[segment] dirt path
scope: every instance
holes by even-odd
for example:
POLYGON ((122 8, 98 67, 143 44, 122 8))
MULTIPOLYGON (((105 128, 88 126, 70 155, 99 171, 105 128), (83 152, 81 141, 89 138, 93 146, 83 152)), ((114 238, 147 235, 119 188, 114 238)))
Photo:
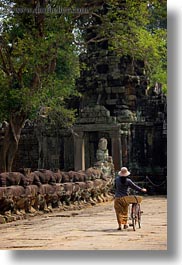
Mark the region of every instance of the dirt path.
POLYGON ((1 237, 0 244, 0 249, 6 249, 39 250, 167 250, 167 199, 164 197, 144 197, 142 204, 143 215, 142 216, 142 228, 138 229, 134 232, 130 226, 127 231, 116 231, 117 224, 113 207, 113 201, 92 206, 81 210, 71 211, 57 211, 52 213, 34 217, 30 217, 27 219, 0 225, 0 233, 1 237))

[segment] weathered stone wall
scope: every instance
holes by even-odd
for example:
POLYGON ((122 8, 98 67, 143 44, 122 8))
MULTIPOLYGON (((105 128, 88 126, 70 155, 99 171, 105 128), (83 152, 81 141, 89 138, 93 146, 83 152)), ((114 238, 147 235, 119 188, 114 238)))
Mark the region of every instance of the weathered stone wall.
MULTIPOLYGON (((50 130, 50 128, 39 126, 32 122, 27 122, 22 130, 18 150, 15 157, 12 170, 16 171, 23 168, 30 168, 33 170, 40 168, 55 169, 59 168, 60 169, 69 170, 74 169, 74 144, 73 137, 69 131, 60 130, 59 128, 54 128, 50 130)), ((2 143, 3 137, 3 133, 0 127, 0 149, 2 143)), ((1 171, 1 162, 0 165, 0 173, 1 171)))
MULTIPOLYGON (((115 135, 111 133, 113 125, 116 124, 121 127, 118 131, 121 143, 120 147, 121 151, 120 166, 124 165, 132 168, 132 172, 137 175, 150 175, 157 174, 166 176, 167 158, 167 150, 166 152, 167 140, 166 130, 167 122, 167 101, 165 95, 163 95, 160 87, 155 87, 148 89, 149 85, 149 81, 145 73, 143 61, 134 61, 128 56, 118 56, 114 51, 109 51, 107 43, 105 42, 88 46, 87 53, 82 55, 80 60, 86 64, 87 68, 83 70, 80 77, 77 81, 78 90, 83 94, 82 101, 80 104, 80 114, 77 122, 87 134, 92 133, 94 123, 97 128, 103 127, 102 132, 99 128, 100 135, 110 131, 106 138, 109 142, 113 136, 113 147, 120 143, 115 135), (105 108, 105 114, 108 110, 108 117, 103 117, 102 108, 105 108), (98 123, 98 110, 100 107, 100 119, 98 123)), ((114 156, 116 150, 111 146, 111 155, 114 156)))
POLYGON ((77 86, 79 91, 84 95, 81 103, 81 107, 89 106, 94 105, 97 103, 106 106, 107 109, 111 111, 111 115, 116 116, 121 108, 121 105, 127 104, 131 111, 136 110, 136 102, 138 97, 145 95, 147 87, 148 81, 144 74, 144 66, 142 62, 132 62, 130 57, 124 57, 120 58, 114 53, 105 49, 98 48, 97 52, 95 50, 81 56, 81 60, 87 65, 88 69, 82 71, 81 76, 77 82, 77 86))
POLYGON ((143 124, 144 123, 140 123, 132 125, 131 130, 131 145, 129 162, 129 166, 135 174, 140 175, 166 175, 167 166, 166 168, 167 163, 166 136, 163 132, 162 124, 153 124, 149 123, 143 124))
MULTIPOLYGON (((131 168, 133 173, 137 175, 166 175, 167 159, 167 149, 166 114, 165 110, 166 104, 166 99, 155 98, 147 100, 146 96, 143 102, 140 100, 141 105, 139 111, 143 113, 138 114, 138 120, 129 125, 130 130, 127 135, 121 134, 122 164, 131 168)), ((65 133, 51 134, 45 129, 43 134, 38 137, 34 125, 27 124, 22 132, 19 148, 14 162, 13 169, 15 171, 21 168, 30 168, 34 169, 41 168, 58 168, 66 170, 74 169, 74 141, 73 136, 69 134, 65 137, 65 133)), ((85 167, 87 168, 93 165, 96 160, 96 153, 98 141, 101 137, 106 137, 108 144, 109 154, 112 155, 111 131, 107 131, 106 125, 102 124, 100 132, 96 122, 93 122, 92 126, 96 130, 85 132, 85 167)), ((89 123, 87 128, 91 128, 89 123)), ((84 131, 84 123, 82 123, 83 127, 84 131)))
POLYGON ((74 134, 64 131, 59 128, 50 128, 40 125, 41 126, 28 125, 23 129, 18 152, 14 163, 13 170, 17 170, 23 167, 34 168, 45 168, 49 169, 58 168, 66 170, 87 168, 94 165, 96 159, 96 153, 98 141, 101 137, 105 137, 108 142, 109 155, 113 157, 116 171, 123 165, 130 167, 134 175, 159 175, 166 176, 167 160, 167 137, 166 133, 167 119, 167 102, 166 98, 160 91, 153 88, 148 89, 148 81, 144 71, 144 64, 140 61, 134 61, 128 56, 120 57, 112 51, 109 51, 107 43, 100 43, 97 45, 89 45, 87 53, 80 56, 80 60, 86 64, 86 69, 82 70, 80 77, 77 81, 77 89, 83 94, 79 109, 79 115, 73 128, 74 134))
POLYGON ((38 168, 39 154, 39 149, 38 140, 36 134, 35 128, 33 124, 29 123, 28 122, 22 131, 20 140, 19 145, 18 151, 15 158, 13 165, 13 170, 15 171, 21 168, 29 168, 36 169, 38 168))

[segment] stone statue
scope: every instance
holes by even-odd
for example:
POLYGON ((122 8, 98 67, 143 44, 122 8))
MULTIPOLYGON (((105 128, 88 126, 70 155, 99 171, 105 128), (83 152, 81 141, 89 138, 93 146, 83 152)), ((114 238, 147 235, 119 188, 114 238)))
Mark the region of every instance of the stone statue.
POLYGON ((107 147, 107 139, 103 137, 104 138, 100 138, 98 145, 98 148, 96 154, 97 162, 95 164, 96 168, 100 168, 103 174, 103 176, 108 177, 109 177, 113 178, 115 175, 114 163, 113 162, 112 156, 109 156, 108 150, 107 147))
POLYGON ((102 161, 100 167, 102 171, 104 176, 107 177, 112 177, 112 179, 115 175, 115 171, 113 161, 112 162, 112 157, 110 156, 108 156, 108 160, 103 162, 102 161))
POLYGON ((98 145, 98 148, 96 154, 97 161, 102 162, 106 161, 108 160, 109 152, 108 154, 107 143, 107 139, 105 138, 100 138, 98 145))
POLYGON ((115 170, 112 156, 108 156, 108 165, 110 169, 110 174, 113 178, 115 175, 115 170))

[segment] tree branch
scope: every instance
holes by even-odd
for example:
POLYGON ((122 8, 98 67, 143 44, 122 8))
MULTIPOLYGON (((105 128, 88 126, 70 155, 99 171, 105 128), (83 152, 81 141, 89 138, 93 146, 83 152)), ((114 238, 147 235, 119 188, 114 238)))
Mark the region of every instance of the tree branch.
POLYGON ((12 119, 12 115, 10 115, 10 123, 12 131, 13 137, 16 143, 17 144, 18 144, 18 140, 15 130, 14 124, 12 119))
POLYGON ((0 49, 0 56, 2 63, 2 69, 9 77, 10 73, 7 67, 4 57, 3 52, 1 46, 0 49))

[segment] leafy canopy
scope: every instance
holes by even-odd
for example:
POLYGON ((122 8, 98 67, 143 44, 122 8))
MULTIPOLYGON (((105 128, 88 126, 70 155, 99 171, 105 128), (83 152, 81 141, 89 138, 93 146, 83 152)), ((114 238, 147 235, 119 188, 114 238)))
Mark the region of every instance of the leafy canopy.
MULTIPOLYGON (((160 1, 156 0, 150 1, 127 0, 123 1, 118 0, 96 1, 77 0, 27 1, 22 1, 18 0, 12 1, 1 1, 1 10, 0 21, 1 25, 0 34, 0 120, 8 119, 10 114, 17 111, 23 111, 27 114, 27 118, 35 118, 40 107, 47 106, 58 119, 60 114, 60 119, 64 124, 64 117, 69 116, 72 123, 74 114, 65 108, 65 99, 71 97, 75 92, 75 78, 79 75, 78 52, 82 43, 85 51, 89 42, 99 42, 109 38, 110 49, 116 51, 120 56, 129 55, 134 59, 144 60, 145 64, 146 74, 150 77, 151 83, 160 82, 163 84, 163 88, 166 89, 167 80, 166 51, 167 47, 166 24, 167 13, 166 10, 167 5, 165 0, 160 1), (76 14, 68 11, 71 8, 86 8, 88 12, 76 14), (41 7, 51 12, 37 12, 41 7), (61 8, 63 12, 55 12, 61 8), (74 41, 78 39, 79 43, 74 41)), ((65 123, 69 121, 65 118, 65 123)))
POLYGON ((150 78, 151 86, 158 82, 163 84, 163 89, 166 90, 167 86, 167 15, 167 0, 159 1, 156 0, 152 1, 133 1, 127 0, 125 1, 111 1, 111 8, 105 18, 106 23, 109 25, 108 30, 108 38, 110 35, 110 41, 111 49, 117 50, 120 54, 129 55, 134 59, 144 60, 145 65, 146 75, 150 78))
POLYGON ((146 75, 150 78, 151 84, 155 84, 155 82, 159 82, 163 84, 163 88, 166 89, 167 79, 167 10, 167 0, 160 0, 162 1, 155 0, 151 1, 145 0, 137 1, 139 0, 125 0, 89 1, 82 0, 78 1, 74 1, 83 6, 88 7, 89 13, 79 18, 77 22, 77 26, 80 30, 77 35, 83 41, 82 43, 86 46, 85 50, 90 43, 101 42, 105 40, 109 40, 109 48, 114 51, 120 56, 129 55, 134 60, 144 60, 146 75))
POLYGON ((15 1, 2 1, 3 9, 3 15, 1 19, 2 26, 0 34, 0 121, 5 119, 8 120, 11 113, 23 111, 27 116, 27 118, 35 118, 40 108, 46 106, 54 113, 65 116, 59 119, 64 123, 73 122, 74 112, 65 109, 65 99, 75 93, 75 79, 78 74, 78 59, 75 50, 75 46, 73 42, 74 37, 72 31, 73 27, 72 18, 72 14, 55 12, 60 5, 65 10, 70 6, 70 1, 15 1), (52 8, 53 12, 49 12, 48 8, 52 8), (39 12, 42 8, 43 12, 39 12))

